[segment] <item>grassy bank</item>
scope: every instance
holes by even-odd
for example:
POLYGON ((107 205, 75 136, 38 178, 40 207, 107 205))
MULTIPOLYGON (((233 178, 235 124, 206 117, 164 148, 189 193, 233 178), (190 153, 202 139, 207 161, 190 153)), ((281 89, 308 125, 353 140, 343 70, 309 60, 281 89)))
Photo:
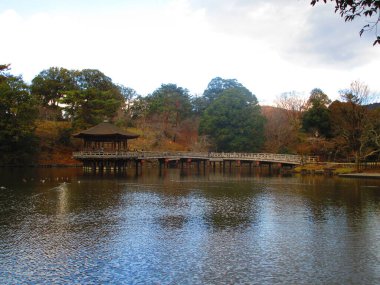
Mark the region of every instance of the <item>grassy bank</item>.
POLYGON ((354 165, 349 164, 327 163, 319 163, 317 164, 308 164, 296 167, 294 170, 295 173, 316 174, 324 174, 333 175, 346 174, 356 172, 354 165))

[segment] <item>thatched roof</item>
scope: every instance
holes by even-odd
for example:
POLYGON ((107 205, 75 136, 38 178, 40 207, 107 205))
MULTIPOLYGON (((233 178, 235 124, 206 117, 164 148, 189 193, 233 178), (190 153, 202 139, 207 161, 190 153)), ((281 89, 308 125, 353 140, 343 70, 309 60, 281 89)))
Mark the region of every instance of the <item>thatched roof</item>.
POLYGON ((91 138, 95 139, 108 138, 129 139, 134 139, 138 137, 139 137, 139 135, 123 131, 121 129, 114 125, 109 123, 104 122, 85 130, 80 132, 73 135, 74 137, 79 138, 91 138))

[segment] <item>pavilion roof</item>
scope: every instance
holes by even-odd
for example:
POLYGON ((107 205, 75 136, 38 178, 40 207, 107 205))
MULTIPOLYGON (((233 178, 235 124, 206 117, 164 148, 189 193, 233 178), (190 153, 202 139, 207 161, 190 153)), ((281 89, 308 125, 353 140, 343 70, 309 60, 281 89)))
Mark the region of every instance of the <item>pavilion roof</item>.
POLYGON ((79 138, 100 138, 104 137, 105 138, 113 137, 123 139, 134 139, 140 136, 137 134, 127 132, 122 130, 116 126, 110 123, 104 122, 85 130, 80 132, 73 135, 74 137, 79 138))

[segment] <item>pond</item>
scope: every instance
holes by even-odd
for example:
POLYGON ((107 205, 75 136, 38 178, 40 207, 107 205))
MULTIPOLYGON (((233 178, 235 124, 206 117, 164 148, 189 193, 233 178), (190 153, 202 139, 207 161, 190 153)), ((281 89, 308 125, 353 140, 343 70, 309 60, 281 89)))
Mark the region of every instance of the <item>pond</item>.
POLYGON ((195 173, 184 173, 177 169, 168 169, 161 172, 154 168, 146 169, 138 176, 131 173, 121 177, 84 175, 80 169, 0 169, 0 284, 235 284, 380 284, 380 180, 343 178, 318 176, 296 176, 266 175, 244 171, 195 173))

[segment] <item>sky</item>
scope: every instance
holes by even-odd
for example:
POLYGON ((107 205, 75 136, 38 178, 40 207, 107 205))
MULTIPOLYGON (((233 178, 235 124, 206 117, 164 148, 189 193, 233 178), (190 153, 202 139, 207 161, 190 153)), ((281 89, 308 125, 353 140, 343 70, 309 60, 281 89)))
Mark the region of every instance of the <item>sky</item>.
POLYGON ((0 25, 2 42, 0 46, 0 64, 11 64, 11 74, 22 75, 25 81, 30 82, 40 72, 51 67, 63 67, 69 69, 98 69, 117 83, 134 89, 143 96, 151 93, 163 84, 172 83, 189 90, 190 94, 200 96, 213 78, 236 79, 256 95, 261 105, 272 105, 281 93, 296 91, 307 98, 313 88, 320 88, 332 99, 339 99, 339 90, 347 89, 352 81, 359 80, 367 84, 374 94, 380 93, 380 84, 378 68, 380 63, 380 46, 372 46, 375 36, 372 32, 359 37, 359 30, 367 23, 364 18, 347 24, 335 13, 333 4, 319 4, 314 7, 310 6, 310 0, 109 0, 0 0, 0 25))

